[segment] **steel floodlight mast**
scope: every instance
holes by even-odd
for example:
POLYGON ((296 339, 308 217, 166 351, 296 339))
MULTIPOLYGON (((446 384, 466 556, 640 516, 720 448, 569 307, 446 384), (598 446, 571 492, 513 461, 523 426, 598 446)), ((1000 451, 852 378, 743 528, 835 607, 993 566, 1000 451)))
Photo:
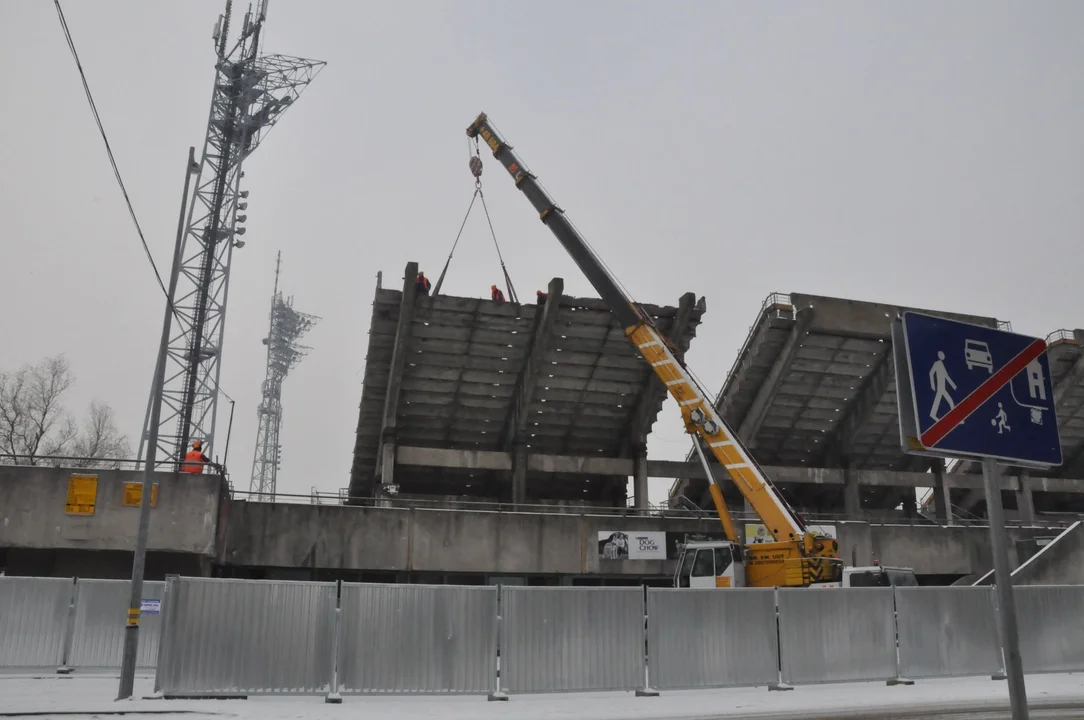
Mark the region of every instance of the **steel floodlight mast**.
POLYGON ((280 251, 276 263, 275 282, 271 305, 269 334, 263 341, 267 346, 267 361, 266 374, 262 386, 262 399, 257 411, 259 424, 250 482, 250 499, 261 501, 273 500, 277 486, 277 477, 281 450, 280 435, 282 419, 282 385, 288 373, 310 350, 296 342, 319 321, 318 317, 298 312, 292 308, 292 298, 284 298, 278 287, 281 259, 280 251))
MULTIPOLYGON (((167 305, 165 322, 169 327, 166 365, 162 379, 162 412, 158 424, 158 456, 163 469, 178 468, 191 440, 201 440, 207 453, 213 453, 218 395, 232 250, 243 247, 248 191, 240 189, 243 164, 285 112, 327 63, 282 55, 259 55, 259 44, 267 13, 267 0, 261 0, 254 15, 251 5, 244 17, 242 29, 232 48, 228 45, 232 0, 227 0, 225 12, 216 23, 213 35, 217 55, 215 80, 205 143, 184 232, 175 251, 171 282, 171 307, 167 305)), ((139 456, 143 459, 151 420, 151 396, 141 438, 139 456)))

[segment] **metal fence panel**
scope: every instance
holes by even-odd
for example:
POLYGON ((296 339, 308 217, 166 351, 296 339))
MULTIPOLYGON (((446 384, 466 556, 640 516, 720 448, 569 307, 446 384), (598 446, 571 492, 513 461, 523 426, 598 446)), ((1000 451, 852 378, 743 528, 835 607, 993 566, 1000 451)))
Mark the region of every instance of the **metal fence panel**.
POLYGON ((892 588, 857 588, 814 590, 802 588, 778 589, 778 601, 783 681, 791 684, 893 679, 896 675, 896 651, 892 588))
POLYGON ((341 693, 487 693, 495 690, 497 639, 497 587, 477 587, 367 584, 344 584, 340 597, 341 619, 338 656, 339 689, 341 693))
POLYGON ((649 684, 655 689, 672 689, 764 685, 778 681, 778 652, 774 589, 652 589, 648 591, 648 645, 649 684))
POLYGON ((909 679, 992 674, 1001 670, 1001 656, 992 587, 897 587, 896 592, 897 623, 899 638, 900 676, 909 679))
POLYGON ((63 661, 64 643, 67 634, 69 613, 74 591, 73 578, 6 577, 0 577, 0 668, 58 668, 63 661))
POLYGON ((333 672, 336 595, 335 583, 178 578, 170 589, 165 643, 167 648, 159 662, 156 685, 165 695, 291 694, 312 694, 328 692, 333 672))
MULTIPOLYGON (((121 664, 127 613, 131 584, 126 580, 79 579, 76 584, 75 618, 73 635, 67 665, 76 668, 119 668, 121 664)), ((142 612, 140 618, 137 668, 154 668, 157 661, 161 614, 142 612)), ((162 599, 164 583, 160 581, 144 581, 142 594, 143 600, 162 599)))
POLYGON ((1084 671, 1084 590, 1084 586, 1024 586, 1013 589, 1019 633, 1020 652, 1025 673, 1084 671))
POLYGON ((560 691, 631 690, 644 687, 645 667, 644 597, 642 588, 524 587, 501 586, 500 666, 501 689, 506 692, 530 693, 560 691))

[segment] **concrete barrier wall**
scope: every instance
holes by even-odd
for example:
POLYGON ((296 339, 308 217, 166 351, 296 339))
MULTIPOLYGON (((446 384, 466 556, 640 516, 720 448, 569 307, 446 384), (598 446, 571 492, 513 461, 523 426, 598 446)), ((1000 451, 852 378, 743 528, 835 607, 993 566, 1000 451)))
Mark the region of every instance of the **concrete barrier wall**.
MULTIPOLYGON (((34 549, 112 550, 131 551, 135 544, 140 508, 123 505, 125 483, 142 483, 142 472, 111 470, 78 471, 62 468, 0 466, 0 547, 34 549), (85 473, 98 477, 93 515, 78 515, 66 513, 69 479, 72 473, 85 473)), ((159 485, 157 506, 152 509, 148 549, 211 556, 215 555, 215 535, 223 480, 217 476, 157 472, 155 480, 159 485)))
POLYGON ((1078 521, 1056 537, 1054 541, 1040 549, 1032 558, 1028 558, 1012 575, 1012 585, 1050 585, 1054 584, 1077 585, 1084 585, 1084 522, 1078 521))
MULTIPOLYGON (((676 560, 600 559, 597 540, 600 532, 639 532, 722 533, 718 520, 623 516, 295 505, 233 501, 220 562, 229 566, 348 569, 453 573, 669 576, 676 570, 676 560)), ((912 567, 920 574, 962 574, 986 572, 991 565, 988 528, 878 525, 859 522, 836 522, 841 558, 846 564, 867 565, 876 560, 886 565, 912 567)), ((1049 529, 1011 529, 1012 540, 1050 533, 1049 529)))

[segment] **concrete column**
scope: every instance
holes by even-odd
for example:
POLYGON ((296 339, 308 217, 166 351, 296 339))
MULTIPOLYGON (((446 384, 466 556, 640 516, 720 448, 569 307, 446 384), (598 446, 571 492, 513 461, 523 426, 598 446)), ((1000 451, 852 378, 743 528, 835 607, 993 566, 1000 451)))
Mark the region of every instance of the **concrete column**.
POLYGON ((944 475, 945 466, 943 460, 935 459, 931 461, 931 473, 934 477, 933 498, 936 520, 952 526, 953 520, 951 509, 951 501, 949 489, 945 482, 944 475))
POLYGON ((1035 522, 1035 511, 1032 491, 1028 483, 1029 473, 1025 470, 1021 469, 1018 475, 1018 482, 1019 488, 1016 493, 1016 497, 1018 510, 1018 520, 1021 522, 1035 522))
POLYGON ((525 443, 517 443, 513 448, 513 453, 512 462, 513 466, 512 479, 512 496, 513 504, 518 505, 525 504, 527 499, 527 469, 528 465, 527 452, 527 448, 525 443))
POLYGON ((951 495, 951 488, 945 477, 945 461, 941 459, 934 460, 933 473, 935 477, 935 501, 940 507, 937 511, 937 516, 939 520, 943 520, 948 526, 954 525, 954 518, 952 510, 951 495))
POLYGON ((844 460, 843 464, 845 485, 844 486, 844 502, 845 514, 848 520, 860 520, 862 517, 862 512, 857 474, 852 471, 849 460, 844 460))
POLYGON ((383 440, 381 448, 381 484, 385 486, 394 484, 394 474, 396 450, 396 445, 394 437, 390 437, 383 440))
POLYGON ((634 464, 634 478, 633 482, 634 494, 634 506, 638 509, 645 509, 649 508, 648 486, 647 463, 647 456, 646 449, 637 448, 634 464))

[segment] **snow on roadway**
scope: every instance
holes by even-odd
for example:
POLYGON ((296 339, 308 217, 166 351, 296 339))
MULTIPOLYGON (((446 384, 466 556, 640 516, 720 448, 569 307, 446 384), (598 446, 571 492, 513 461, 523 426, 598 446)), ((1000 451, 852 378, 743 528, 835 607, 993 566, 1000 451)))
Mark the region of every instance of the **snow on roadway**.
MULTIPOLYGON (((851 716, 852 711, 867 710, 878 715, 903 709, 953 710, 1005 706, 1008 699, 1006 682, 983 678, 919 681, 913 686, 886 687, 883 683, 841 684, 798 687, 788 692, 768 692, 764 687, 724 690, 668 691, 655 698, 636 698, 630 693, 590 693, 514 696, 507 702, 488 702, 480 696, 345 696, 341 705, 328 705, 318 696, 296 697, 254 696, 247 700, 141 700, 153 690, 153 678, 145 675, 136 678, 136 700, 116 703, 117 678, 104 675, 8 675, 0 675, 0 716, 34 712, 38 718, 75 718, 118 711, 155 713, 185 711, 180 720, 235 718, 242 720, 298 720, 370 717, 392 720, 659 720, 723 718, 799 718, 851 716)), ((1084 674, 1032 675, 1026 679, 1029 701, 1033 706, 1057 701, 1078 703, 1084 709, 1084 674)))

